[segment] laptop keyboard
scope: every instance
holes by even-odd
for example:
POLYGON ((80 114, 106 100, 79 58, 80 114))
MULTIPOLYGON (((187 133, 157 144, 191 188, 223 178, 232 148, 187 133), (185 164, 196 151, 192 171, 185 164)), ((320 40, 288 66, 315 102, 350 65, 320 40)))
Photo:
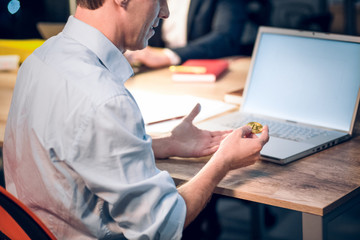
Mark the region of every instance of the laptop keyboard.
POLYGON ((261 118, 255 117, 244 117, 237 121, 233 121, 229 122, 225 121, 221 124, 230 128, 237 128, 242 126, 246 124, 251 121, 259 122, 263 125, 269 125, 269 134, 270 136, 282 138, 295 141, 302 141, 321 135, 326 135, 327 131, 310 127, 300 126, 294 124, 283 122, 279 122, 261 118))

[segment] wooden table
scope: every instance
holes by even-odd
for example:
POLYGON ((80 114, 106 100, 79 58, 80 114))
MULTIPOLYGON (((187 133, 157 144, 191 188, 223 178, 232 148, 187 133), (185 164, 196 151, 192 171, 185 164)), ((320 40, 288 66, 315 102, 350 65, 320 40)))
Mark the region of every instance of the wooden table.
MULTIPOLYGON (((303 239, 327 239, 327 224, 353 206, 360 203, 360 138, 359 121, 357 121, 354 138, 341 144, 284 166, 277 165, 269 162, 261 161, 252 166, 232 171, 221 181, 215 191, 216 193, 250 201, 257 203, 275 206, 301 212, 302 218, 303 239)), ((176 93, 192 94, 196 96, 222 100, 225 92, 236 89, 244 85, 249 65, 249 59, 237 59, 232 62, 230 72, 217 82, 212 84, 176 83, 171 82, 171 73, 166 69, 136 75, 125 84, 131 89, 138 89, 167 94, 176 93)), ((160 169, 168 171, 174 179, 177 184, 190 180, 207 162, 208 158, 198 159, 178 159, 158 160, 157 165, 160 169)))

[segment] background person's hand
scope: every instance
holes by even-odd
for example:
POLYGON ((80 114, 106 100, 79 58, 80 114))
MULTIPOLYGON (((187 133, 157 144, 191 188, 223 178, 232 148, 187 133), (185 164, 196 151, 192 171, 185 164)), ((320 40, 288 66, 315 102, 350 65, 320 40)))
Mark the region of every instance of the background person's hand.
POLYGON ((153 68, 159 68, 169 66, 171 65, 171 61, 168 56, 164 53, 163 49, 159 48, 149 47, 149 46, 141 50, 133 51, 126 51, 124 55, 127 59, 131 65, 135 65, 136 66, 140 64, 142 64, 148 67, 153 68))

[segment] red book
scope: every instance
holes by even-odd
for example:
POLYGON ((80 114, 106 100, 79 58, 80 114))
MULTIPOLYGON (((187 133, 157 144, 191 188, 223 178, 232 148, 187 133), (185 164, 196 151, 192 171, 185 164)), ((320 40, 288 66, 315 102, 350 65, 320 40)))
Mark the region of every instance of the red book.
POLYGON ((215 82, 219 77, 223 73, 228 69, 229 65, 228 61, 223 59, 192 59, 188 60, 179 66, 171 66, 170 69, 173 72, 172 77, 173 81, 182 82, 215 82))

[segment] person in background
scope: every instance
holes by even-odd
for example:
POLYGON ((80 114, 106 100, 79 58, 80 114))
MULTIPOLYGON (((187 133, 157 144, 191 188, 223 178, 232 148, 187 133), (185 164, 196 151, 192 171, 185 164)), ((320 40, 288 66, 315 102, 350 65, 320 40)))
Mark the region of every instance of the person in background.
POLYGON ((25 60, 18 73, 5 133, 4 146, 4 163, 6 188, 32 210, 59 239, 180 239, 183 231, 201 212, 217 185, 230 170, 245 167, 255 163, 260 158, 260 151, 269 138, 266 125, 260 137, 252 133, 250 127, 244 126, 233 131, 210 132, 196 128, 192 122, 200 110, 199 104, 167 135, 152 139, 145 131, 143 118, 134 98, 124 85, 125 81, 133 75, 133 71, 123 54, 127 49, 134 50, 145 48, 160 20, 169 17, 167 0, 77 0, 77 9, 74 16, 70 16, 63 31, 47 41, 25 60), (211 155, 210 159, 191 180, 177 188, 167 171, 161 171, 156 167, 155 158, 182 157, 200 157, 211 155))
POLYGON ((150 68, 157 68, 180 64, 189 59, 210 59, 226 57, 241 54, 241 38, 247 18, 246 13, 246 4, 244 0, 168 0, 169 7, 171 14, 169 18, 160 22, 158 29, 154 36, 149 42, 149 47, 139 51, 129 51, 125 54, 131 63, 136 66, 142 64, 150 68))

